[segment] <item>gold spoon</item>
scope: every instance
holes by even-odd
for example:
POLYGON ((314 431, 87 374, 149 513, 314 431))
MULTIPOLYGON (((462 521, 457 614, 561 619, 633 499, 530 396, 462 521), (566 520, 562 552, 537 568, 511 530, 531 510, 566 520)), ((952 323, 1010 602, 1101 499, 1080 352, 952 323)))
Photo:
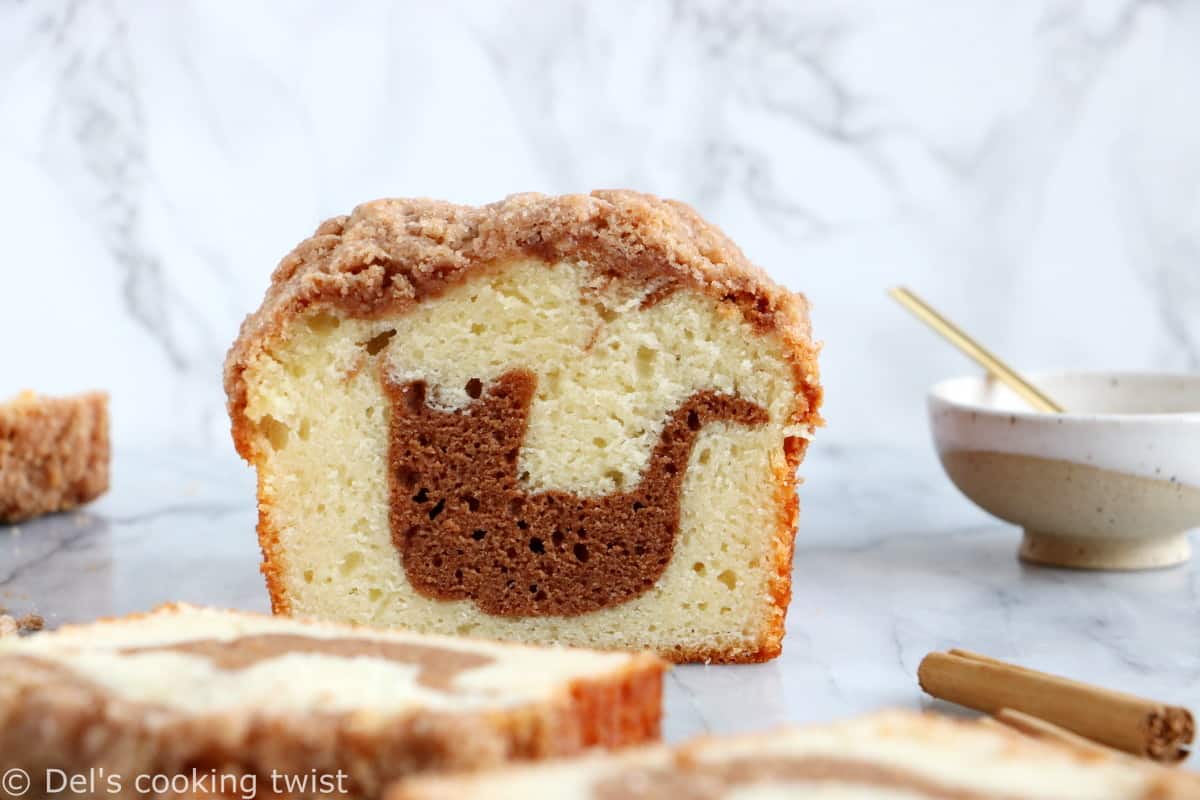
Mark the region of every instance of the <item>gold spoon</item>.
POLYGON ((1050 413, 1063 413, 1064 409, 1009 366, 947 319, 908 289, 903 287, 896 287, 889 290, 889 295, 942 337, 984 368, 993 376, 1007 385, 1037 410, 1050 413))

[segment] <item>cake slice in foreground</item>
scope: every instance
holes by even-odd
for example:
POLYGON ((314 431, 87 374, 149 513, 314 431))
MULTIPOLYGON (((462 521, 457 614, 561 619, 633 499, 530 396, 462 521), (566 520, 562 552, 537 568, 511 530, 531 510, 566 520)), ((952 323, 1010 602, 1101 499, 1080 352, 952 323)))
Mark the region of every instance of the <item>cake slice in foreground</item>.
POLYGON ((246 321, 226 363, 226 386, 235 444, 258 472, 259 535, 274 611, 432 632, 622 649, 651 649, 674 661, 762 661, 780 653, 798 508, 795 473, 818 417, 821 394, 805 299, 771 282, 722 234, 683 204, 617 190, 564 198, 522 194, 480 209, 424 200, 379 200, 324 224, 278 266, 262 307, 246 321))
POLYGON ((49 513, 72 509, 97 498, 108 489, 110 453, 107 394, 96 392, 66 397, 49 397, 26 391, 7 403, 0 403, 0 523, 20 521, 49 513))
MULTIPOLYGON (((51 769, 79 775, 99 768, 127 779, 120 792, 101 791, 97 796, 135 797, 134 775, 224 776, 226 789, 238 775, 255 776, 260 796, 270 796, 271 775, 340 777, 343 794, 326 790, 312 794, 374 798, 390 780, 425 770, 474 769, 516 759, 534 759, 657 739, 663 663, 654 656, 543 648, 391 632, 173 605, 153 612, 0 642, 0 771, 16 766, 34 777, 34 797, 51 769)), ((219 794, 210 777, 194 786, 195 795, 219 794)))
POLYGON ((1181 800, 1200 797, 1198 778, 1116 753, 1110 755, 1041 742, 996 725, 907 712, 891 711, 833 724, 778 730, 758 735, 700 739, 675 749, 656 747, 468 775, 404 781, 387 794, 387 800, 675 800, 751 800, 755 798, 821 798, 825 800, 923 800, 1181 800))

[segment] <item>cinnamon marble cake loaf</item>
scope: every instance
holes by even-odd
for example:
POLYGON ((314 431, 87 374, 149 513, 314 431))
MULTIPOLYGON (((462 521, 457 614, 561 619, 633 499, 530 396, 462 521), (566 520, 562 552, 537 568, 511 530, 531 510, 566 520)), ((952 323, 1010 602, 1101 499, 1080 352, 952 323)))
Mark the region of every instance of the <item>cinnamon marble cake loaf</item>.
POLYGON ((0 523, 17 522, 44 514, 72 509, 97 498, 108 489, 110 458, 108 399, 105 393, 95 392, 65 397, 50 397, 26 391, 7 403, 0 403, 0 523))
POLYGON ((780 653, 798 508, 795 473, 818 417, 821 394, 805 301, 770 282, 728 239, 682 204, 620 190, 565 198, 522 194, 480 209, 426 200, 381 200, 327 222, 280 263, 262 307, 246 321, 226 363, 226 386, 236 447, 259 472, 259 534, 274 611, 438 632, 610 648, 651 649, 672 660, 757 661, 780 653))
POLYGON ((1029 738, 1001 726, 906 712, 885 712, 854 720, 739 737, 701 739, 671 750, 664 747, 642 748, 527 767, 513 767, 463 776, 419 777, 402 782, 386 795, 387 800, 672 800, 753 800, 760 798, 819 798, 826 800, 1182 800, 1200 797, 1200 778, 1119 754, 1075 749, 1029 738))
POLYGON ((122 779, 121 792, 103 784, 96 797, 139 797, 136 776, 199 774, 194 796, 239 796, 224 790, 236 776, 256 776, 258 796, 271 797, 271 773, 341 777, 340 791, 291 792, 282 796, 377 797, 389 781, 418 771, 481 768, 507 761, 569 754, 586 747, 627 745, 658 737, 663 662, 654 656, 548 648, 375 630, 184 606, 171 606, 152 612, 0 642, 0 773, 16 766, 34 778, 28 797, 39 797, 48 787, 36 782, 53 769, 71 775, 105 773, 122 779))

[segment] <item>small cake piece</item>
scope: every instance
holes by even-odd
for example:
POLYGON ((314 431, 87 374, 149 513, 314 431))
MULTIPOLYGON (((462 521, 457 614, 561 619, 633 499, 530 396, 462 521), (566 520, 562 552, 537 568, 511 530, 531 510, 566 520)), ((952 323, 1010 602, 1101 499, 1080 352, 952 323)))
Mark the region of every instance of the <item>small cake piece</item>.
POLYGON ((97 392, 59 398, 42 396, 26 391, 7 403, 0 404, 0 522, 13 523, 48 513, 75 508, 96 498, 108 490, 110 453, 107 394, 97 392))
POLYGON ((640 748, 613 755, 596 755, 531 767, 517 767, 470 775, 404 781, 387 793, 387 800, 679 800, 750 800, 754 798, 819 797, 823 800, 865 800, 869 798, 949 800, 1181 800, 1200 797, 1200 779, 1116 753, 1105 754, 1037 741, 1000 726, 908 712, 891 711, 828 725, 795 728, 742 737, 701 739, 672 750, 660 747, 640 748))
POLYGON ((790 590, 791 558, 798 512, 795 472, 818 418, 821 395, 805 300, 775 285, 718 231, 686 206, 625 190, 579 196, 518 195, 481 209, 425 200, 381 200, 325 223, 278 266, 262 307, 246 321, 226 363, 226 385, 236 447, 258 471, 259 533, 274 611, 426 631, 608 648, 651 649, 674 661, 761 661, 779 654, 790 590))
MULTIPOLYGON (((256 776, 260 796, 271 796, 272 775, 341 777, 340 790, 310 792, 322 796, 377 797, 388 781, 423 770, 467 769, 645 741, 658 737, 663 663, 656 656, 545 648, 375 630, 183 606, 0 642, 0 761, 35 776, 32 796, 40 796, 37 781, 51 769, 79 775, 102 768, 129 781, 115 797, 137 797, 134 775, 203 774, 256 776)), ((220 795, 211 779, 194 787, 196 794, 220 795)))

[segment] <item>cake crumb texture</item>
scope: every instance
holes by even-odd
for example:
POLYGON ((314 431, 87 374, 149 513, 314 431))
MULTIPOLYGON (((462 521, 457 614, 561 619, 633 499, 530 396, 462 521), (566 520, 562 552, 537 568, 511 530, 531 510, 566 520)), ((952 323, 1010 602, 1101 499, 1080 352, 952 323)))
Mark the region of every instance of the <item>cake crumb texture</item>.
POLYGON ((0 522, 13 523, 49 513, 75 508, 96 498, 108 490, 110 451, 107 395, 100 392, 57 398, 24 392, 12 401, 0 405, 0 522))
POLYGON ((478 209, 424 200, 378 200, 324 225, 279 265, 262 307, 247 320, 225 363, 234 444, 258 472, 259 536, 274 611, 437 633, 616 649, 650 649, 672 661, 763 661, 779 654, 790 593, 791 558, 798 511, 795 472, 819 418, 821 391, 804 298, 775 285, 721 234, 684 205, 630 192, 600 192, 585 196, 518 195, 478 209), (389 447, 389 428, 415 413, 464 431, 449 438, 413 429, 412 442, 389 447), (530 395, 501 422, 487 408, 517 374, 530 395), (756 412, 717 418, 687 404, 720 396, 756 412), (471 458, 474 474, 434 482, 456 458, 471 458), (574 573, 593 575, 587 599, 563 593, 574 573), (646 481, 680 486, 676 496, 638 494, 646 481), (660 519, 658 544, 646 541, 644 521, 660 519), (618 513, 566 515, 566 508, 616 508, 618 513), (622 571, 627 591, 606 591, 616 570, 622 571), (424 467, 411 460, 414 448, 430 449, 424 467), (655 466, 655 453, 672 455, 655 466))

